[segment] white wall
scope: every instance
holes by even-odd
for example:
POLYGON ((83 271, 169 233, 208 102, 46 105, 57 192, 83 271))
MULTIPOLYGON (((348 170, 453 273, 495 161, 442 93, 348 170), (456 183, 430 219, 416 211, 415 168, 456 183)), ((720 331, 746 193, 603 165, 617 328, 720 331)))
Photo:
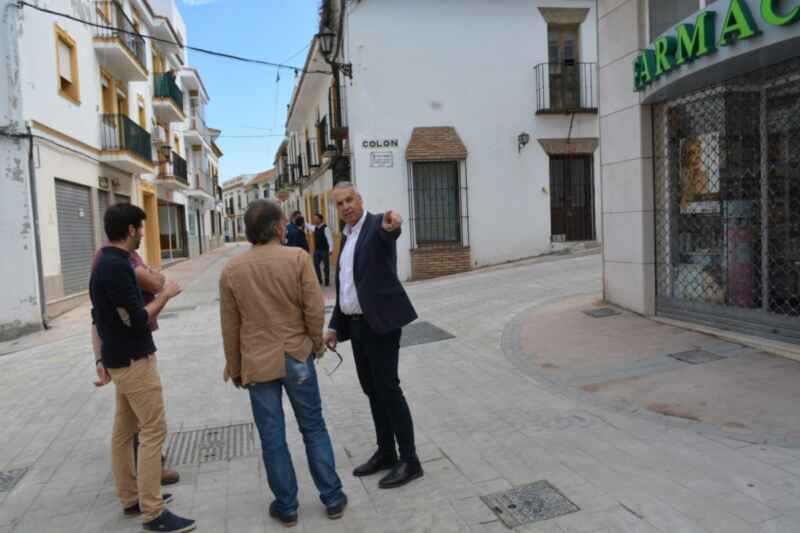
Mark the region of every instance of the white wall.
MULTIPOLYGON (((408 220, 409 216, 407 164, 403 155, 414 126, 454 126, 468 149, 469 223, 473 266, 483 266, 550 251, 550 197, 541 189, 549 187, 549 160, 536 138, 567 138, 570 117, 535 117, 536 90, 533 66, 547 61, 547 26, 537 7, 578 7, 591 9, 582 27, 580 59, 585 62, 597 61, 594 1, 470 0, 409 0, 405 2, 370 2, 354 5, 348 18, 347 53, 353 64, 353 81, 347 83, 347 103, 355 179, 372 213, 395 208, 408 220), (400 146, 394 149, 394 168, 369 168, 369 151, 361 147, 363 139, 399 139, 400 146), (516 138, 521 131, 531 133, 531 143, 518 154, 516 138)), ((571 137, 598 137, 596 116, 576 116, 571 137)), ((409 231, 407 227, 398 245, 400 276, 410 277, 409 231)))
MULTIPOLYGON (((6 256, 0 264, 0 292, 4 295, 0 299, 0 341, 8 340, 41 327, 38 273, 35 251, 35 242, 28 163, 28 139, 13 139, 0 134, 0 241, 6 256)), ((0 108, 0 130, 7 133, 24 132, 21 102, 18 98, 19 86, 19 50, 16 40, 17 27, 15 17, 4 18, 0 16, 0 108)), ((11 0, 0 0, 0 14, 14 13, 15 9, 8 6, 11 0)))

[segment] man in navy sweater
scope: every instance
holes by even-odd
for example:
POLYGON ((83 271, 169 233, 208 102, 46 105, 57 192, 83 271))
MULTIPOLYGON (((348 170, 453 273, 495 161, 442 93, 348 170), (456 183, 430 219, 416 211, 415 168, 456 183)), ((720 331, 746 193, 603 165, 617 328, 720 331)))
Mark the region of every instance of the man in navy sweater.
POLYGON ((90 280, 90 295, 92 303, 92 317, 101 342, 101 357, 95 362, 105 368, 116 388, 116 411, 112 442, 112 469, 116 484, 118 497, 127 516, 143 515, 143 530, 167 533, 181 533, 195 530, 195 522, 175 515, 164 507, 169 497, 161 495, 161 452, 166 436, 165 411, 160 377, 156 364, 156 349, 149 324, 161 311, 170 299, 180 294, 181 288, 173 281, 168 281, 153 301, 145 305, 143 295, 130 261, 130 254, 140 246, 143 235, 144 210, 127 203, 112 205, 104 214, 104 226, 110 245, 105 247, 90 280), (140 439, 139 458, 135 476, 132 442, 137 430, 140 439))
POLYGON ((418 317, 397 276, 397 256, 396 245, 402 222, 400 215, 392 211, 377 215, 366 212, 361 196, 351 182, 339 182, 334 189, 333 195, 340 218, 346 223, 336 278, 337 300, 325 339, 326 345, 333 350, 340 341, 351 340, 359 381, 369 400, 376 432, 378 450, 367 462, 354 470, 354 476, 367 476, 390 468, 389 473, 379 481, 379 487, 387 489, 401 486, 424 475, 416 453, 412 417, 401 387, 398 375, 399 345, 403 327, 418 317), (398 462, 397 447, 400 453, 398 462))

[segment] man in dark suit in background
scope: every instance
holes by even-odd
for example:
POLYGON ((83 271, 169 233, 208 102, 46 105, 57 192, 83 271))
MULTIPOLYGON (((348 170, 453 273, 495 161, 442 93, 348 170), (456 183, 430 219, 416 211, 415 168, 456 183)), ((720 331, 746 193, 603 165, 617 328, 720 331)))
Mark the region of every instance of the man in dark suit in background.
POLYGON ((362 197, 349 181, 336 184, 333 194, 339 216, 347 224, 343 232, 344 238, 338 264, 336 284, 337 300, 325 339, 326 345, 333 349, 338 342, 351 340, 359 381, 369 400, 377 437, 378 450, 367 462, 354 470, 354 476, 368 476, 387 469, 391 471, 378 483, 381 488, 399 487, 424 475, 416 453, 412 417, 401 388, 398 373, 399 344, 403 327, 418 317, 397 276, 397 256, 396 245, 402 222, 400 215, 392 211, 377 215, 365 212, 362 197), (400 456, 398 461, 395 443, 399 446, 400 456))

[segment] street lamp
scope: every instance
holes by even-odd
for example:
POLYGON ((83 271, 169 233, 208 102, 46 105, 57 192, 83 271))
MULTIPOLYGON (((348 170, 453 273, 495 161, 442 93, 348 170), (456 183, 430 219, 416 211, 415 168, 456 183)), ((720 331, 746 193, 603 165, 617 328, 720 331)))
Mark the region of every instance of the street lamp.
POLYGON ((326 61, 331 66, 335 75, 339 70, 347 77, 352 79, 352 65, 349 63, 345 64, 336 62, 334 57, 332 57, 334 50, 336 34, 329 30, 325 29, 316 35, 319 41, 320 49, 326 61))

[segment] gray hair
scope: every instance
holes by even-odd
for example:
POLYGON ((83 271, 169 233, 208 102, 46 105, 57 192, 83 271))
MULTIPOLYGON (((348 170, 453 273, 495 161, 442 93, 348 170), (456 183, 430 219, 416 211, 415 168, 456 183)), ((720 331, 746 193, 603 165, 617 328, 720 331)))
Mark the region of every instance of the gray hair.
POLYGON ((341 190, 344 189, 352 189, 355 193, 359 194, 359 192, 357 188, 352 182, 348 181, 339 181, 334 187, 335 191, 337 189, 341 190))
POLYGON ((251 202, 244 215, 245 229, 245 233, 248 241, 255 245, 269 243, 279 237, 279 225, 284 216, 282 209, 276 202, 262 199, 251 202))

